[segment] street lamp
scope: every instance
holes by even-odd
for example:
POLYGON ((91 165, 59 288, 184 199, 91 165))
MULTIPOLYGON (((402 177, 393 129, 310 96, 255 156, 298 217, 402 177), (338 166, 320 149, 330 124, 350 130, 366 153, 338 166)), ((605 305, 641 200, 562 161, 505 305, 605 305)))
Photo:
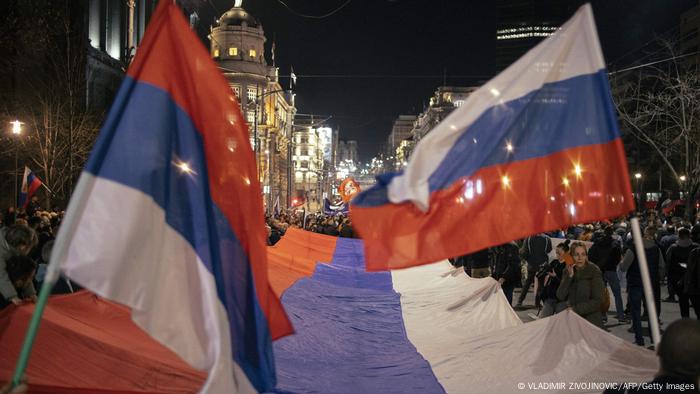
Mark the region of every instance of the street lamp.
POLYGON ((679 178, 681 182, 685 182, 687 178, 686 177, 685 175, 681 175, 679 178))
POLYGON ((14 201, 15 209, 17 209, 18 199, 18 160, 19 140, 19 136, 22 132, 21 128, 23 123, 18 120, 10 122, 12 125, 12 133, 16 136, 17 140, 15 142, 15 158, 14 195, 14 201))
POLYGON ((638 172, 634 174, 636 181, 637 197, 638 197, 637 202, 637 206, 638 212, 642 207, 641 208, 642 203, 642 199, 640 187, 640 179, 642 178, 642 174, 638 172))

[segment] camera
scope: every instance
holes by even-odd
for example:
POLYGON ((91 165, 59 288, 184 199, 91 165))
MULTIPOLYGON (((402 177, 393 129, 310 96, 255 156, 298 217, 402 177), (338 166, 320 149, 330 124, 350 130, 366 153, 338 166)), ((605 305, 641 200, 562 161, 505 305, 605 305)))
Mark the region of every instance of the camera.
POLYGON ((539 279, 540 279, 547 275, 548 273, 554 271, 552 266, 549 262, 545 262, 547 263, 542 264, 537 272, 535 276, 539 279))

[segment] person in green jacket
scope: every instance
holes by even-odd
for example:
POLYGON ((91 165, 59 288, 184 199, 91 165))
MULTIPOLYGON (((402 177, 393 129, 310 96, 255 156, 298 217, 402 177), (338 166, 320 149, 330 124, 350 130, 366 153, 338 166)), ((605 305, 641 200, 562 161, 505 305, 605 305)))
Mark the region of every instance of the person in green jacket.
POLYGON ((557 297, 562 301, 566 301, 569 307, 575 312, 593 324, 601 328, 603 327, 601 308, 603 293, 603 283, 602 274, 600 270, 595 264, 589 263, 585 244, 578 242, 573 242, 570 248, 574 263, 573 265, 568 265, 564 271, 563 278, 557 291, 557 297))

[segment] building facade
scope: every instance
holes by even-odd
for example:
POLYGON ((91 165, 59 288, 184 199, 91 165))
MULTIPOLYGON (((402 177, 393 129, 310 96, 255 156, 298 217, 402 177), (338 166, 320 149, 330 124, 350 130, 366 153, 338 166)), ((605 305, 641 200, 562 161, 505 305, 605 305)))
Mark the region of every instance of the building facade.
POLYGON ((343 162, 353 162, 356 166, 359 162, 359 158, 358 145, 356 140, 350 140, 346 141, 342 140, 338 142, 338 163, 343 162))
POLYGON ((390 143, 396 143, 396 138, 404 137, 396 145, 395 149, 390 154, 393 158, 393 170, 399 170, 407 165, 411 154, 416 145, 436 126, 441 122, 453 111, 464 104, 469 96, 479 87, 466 87, 442 86, 437 88, 433 95, 429 101, 429 105, 417 116, 415 116, 408 133, 405 132, 403 120, 409 120, 406 116, 402 121, 401 116, 394 125, 394 130, 398 130, 394 137, 395 139, 390 143))
POLYGON ((497 72, 502 71, 514 62, 543 39, 551 35, 571 16, 583 1, 573 0, 498 0, 498 16, 496 36, 496 58, 497 72))
POLYGON ((292 145, 293 153, 294 189, 293 197, 308 211, 321 211, 323 207, 323 198, 330 198, 333 194, 332 188, 336 185, 334 180, 335 166, 334 162, 337 157, 337 132, 330 127, 316 124, 312 118, 299 120, 295 122, 292 145))
POLYGON ((133 5, 134 22, 132 35, 130 43, 128 22, 131 10, 127 1, 105 0, 87 0, 87 28, 88 44, 86 79, 87 77, 86 102, 89 109, 96 112, 103 112, 107 110, 116 94, 124 76, 124 70, 135 52, 144 35, 148 23, 157 5, 157 0, 134 0, 133 5))
POLYGON ((386 158, 388 161, 389 168, 396 170, 398 162, 396 159, 396 153, 403 140, 411 137, 411 132, 413 128, 413 125, 417 118, 415 115, 399 115, 392 125, 392 129, 387 140, 386 149, 386 158))
POLYGON ((216 61, 238 100, 244 117, 248 125, 250 142, 255 154, 259 178, 263 188, 263 196, 268 212, 279 202, 279 207, 290 207, 293 190, 288 186, 293 183, 291 161, 292 148, 290 143, 292 135, 293 122, 296 111, 293 94, 284 90, 279 82, 278 68, 267 64, 264 54, 265 35, 262 24, 237 3, 234 7, 226 12, 218 19, 209 36, 211 57, 216 61))

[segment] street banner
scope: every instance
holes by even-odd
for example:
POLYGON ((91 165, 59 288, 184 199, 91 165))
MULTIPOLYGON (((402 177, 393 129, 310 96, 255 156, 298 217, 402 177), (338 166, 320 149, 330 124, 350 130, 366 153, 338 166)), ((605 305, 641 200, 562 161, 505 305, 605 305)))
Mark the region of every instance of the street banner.
POLYGON ((347 203, 354 198, 357 194, 361 192, 360 186, 352 177, 348 177, 342 181, 342 182, 339 186, 338 190, 342 200, 345 203, 347 203))
POLYGON ((270 392, 276 381, 271 341, 293 330, 268 280, 264 218, 260 187, 246 123, 229 85, 173 1, 162 0, 153 16, 142 43, 118 93, 73 196, 52 254, 53 276, 58 266, 68 277, 101 296, 130 307, 134 322, 196 369, 207 371, 208 375, 201 392, 212 393, 270 392))
POLYGON ((324 214, 329 216, 333 216, 341 214, 343 215, 347 215, 349 211, 348 203, 341 203, 336 205, 331 203, 331 202, 328 198, 324 198, 324 206, 323 210, 324 214))
POLYGON ((626 160, 603 58, 590 5, 584 5, 561 28, 467 98, 464 104, 457 108, 418 143, 404 172, 379 176, 377 185, 356 197, 350 205, 354 227, 366 243, 367 270, 387 270, 432 262, 469 253, 531 235, 576 223, 595 221, 629 213, 634 207, 626 160))

